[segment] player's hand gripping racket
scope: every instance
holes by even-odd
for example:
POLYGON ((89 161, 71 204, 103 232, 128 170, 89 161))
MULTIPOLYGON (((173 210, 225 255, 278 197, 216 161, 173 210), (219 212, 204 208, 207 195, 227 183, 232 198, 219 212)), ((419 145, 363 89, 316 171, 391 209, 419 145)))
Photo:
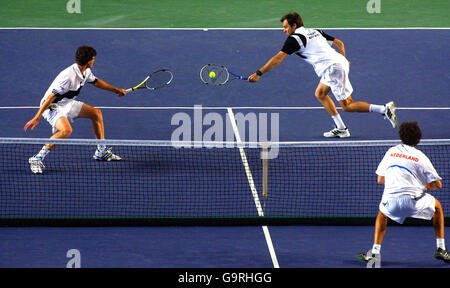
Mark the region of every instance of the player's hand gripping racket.
POLYGON ((200 78, 202 82, 208 85, 217 86, 222 85, 232 80, 238 79, 246 81, 248 78, 234 73, 228 70, 225 66, 217 64, 207 64, 201 68, 200 73, 200 78))
POLYGON ((163 69, 155 71, 148 76, 139 84, 132 88, 126 89, 126 92, 129 93, 129 92, 141 89, 147 89, 154 90, 162 88, 168 86, 171 82, 173 78, 173 73, 168 69, 163 69))

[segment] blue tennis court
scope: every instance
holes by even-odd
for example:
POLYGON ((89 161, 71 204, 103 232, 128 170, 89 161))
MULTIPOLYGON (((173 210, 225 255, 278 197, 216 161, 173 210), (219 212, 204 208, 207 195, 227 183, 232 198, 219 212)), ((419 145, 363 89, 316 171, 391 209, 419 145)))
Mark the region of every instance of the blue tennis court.
MULTIPOLYGON (((139 30, 89 30, 13 29, 0 31, 1 49, 1 67, 11 67, 0 79, 3 94, 0 110, 2 125, 0 137, 33 138, 48 138, 52 130, 43 118, 33 132, 23 132, 23 126, 36 113, 41 97, 58 72, 72 63, 75 46, 88 43, 98 51, 93 71, 96 76, 118 87, 129 88, 151 71, 161 68, 169 68, 176 74, 172 86, 154 92, 138 91, 121 98, 113 94, 90 87, 84 88, 77 100, 102 108, 107 139, 170 140, 178 125, 172 123, 178 113, 184 113, 194 119, 195 105, 202 105, 202 121, 213 113, 226 121, 228 112, 266 116, 271 124, 278 116, 278 134, 274 141, 326 141, 321 134, 333 128, 333 123, 314 97, 314 91, 318 81, 311 67, 296 56, 290 57, 255 84, 237 80, 222 87, 208 87, 199 80, 199 70, 205 63, 220 63, 241 74, 251 74, 280 49, 285 37, 281 30, 167 30, 161 29, 139 30), (263 45, 250 39, 264 39, 263 45), (30 40, 34 43, 32 54, 29 49, 30 40), (11 83, 21 83, 10 90, 11 83)), ((80 250, 82 267, 241 268, 365 268, 354 255, 372 247, 373 226, 295 226, 269 226, 266 230, 258 226, 83 227, 0 227, 0 267, 65 267, 69 259, 66 254, 69 249, 80 250)), ((394 100, 398 108, 399 121, 418 121, 423 131, 423 139, 450 139, 448 127, 450 100, 446 95, 450 75, 447 68, 449 33, 447 29, 369 30, 329 30, 345 42, 351 66, 350 78, 354 89, 353 99, 379 104, 394 100), (380 51, 377 39, 384 39, 392 45, 380 51), (411 49, 409 45, 420 37, 422 49, 411 49)), ((437 268, 449 266, 433 259, 435 242, 433 230, 430 226, 389 226, 383 247, 382 266, 390 268, 417 267, 437 268)), ((350 140, 397 140, 397 131, 378 114, 340 113, 352 133, 350 140)), ((76 120, 72 139, 94 139, 89 120, 76 120)), ((48 175, 49 183, 56 183, 58 175, 48 175)), ((442 175, 445 188, 450 184, 446 175, 442 175)), ((201 126, 202 137, 211 124, 201 126)), ((450 203, 446 202, 443 212, 450 210, 450 203)), ((242 165, 237 153, 234 164, 242 165)), ((227 181, 219 176, 214 182, 227 181)), ((155 166, 151 173, 160 173, 155 166)), ((249 193, 249 205, 254 205, 249 193)), ((243 133, 247 142, 250 135, 243 133)), ((146 177, 137 173, 135 178, 146 177)), ((9 180, 4 176, 2 184, 9 180)), ((248 181, 242 173, 243 182, 248 181)))
MULTIPOLYGON (((65 256, 70 249, 78 249, 81 255, 81 267, 90 268, 238 268, 274 268, 269 254, 261 227, 247 226, 225 227, 200 226, 196 227, 94 227, 82 228, 67 227, 1 228, 2 242, 1 267, 19 268, 41 267, 64 268, 71 257, 65 256)), ((280 268, 365 268, 365 264, 356 259, 355 254, 370 248, 374 228, 365 226, 269 226, 280 268)), ((411 227, 391 226, 388 230, 383 247, 382 268, 447 268, 448 264, 433 259, 435 241, 431 227, 411 227)))

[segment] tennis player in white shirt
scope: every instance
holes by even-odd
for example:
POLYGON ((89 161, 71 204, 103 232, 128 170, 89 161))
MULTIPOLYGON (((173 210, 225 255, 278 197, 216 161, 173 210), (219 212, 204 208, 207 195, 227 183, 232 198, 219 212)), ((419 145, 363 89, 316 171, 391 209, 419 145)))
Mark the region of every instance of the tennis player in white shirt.
POLYGON ((388 217, 389 218, 401 224, 408 217, 430 220, 432 219, 436 238, 437 248, 434 257, 450 264, 450 255, 446 249, 444 235, 444 216, 441 204, 436 198, 426 192, 429 189, 434 190, 442 188, 441 178, 436 171, 428 157, 422 152, 415 148, 422 136, 420 128, 417 122, 405 122, 400 125, 399 130, 399 135, 402 143, 391 148, 385 154, 376 171, 378 177, 377 182, 384 185, 384 190, 381 201, 379 205, 379 212, 376 220, 375 227, 374 243, 372 249, 366 253, 356 255, 360 260, 367 262, 374 258, 380 257, 381 247, 386 231, 388 217))
MULTIPOLYGON (((85 84, 87 82, 98 88, 110 91, 115 93, 119 96, 125 96, 126 90, 117 88, 94 76, 91 70, 94 64, 97 53, 94 48, 87 46, 82 46, 77 48, 75 55, 76 62, 59 73, 50 86, 41 101, 39 110, 36 114, 24 127, 25 132, 30 127, 32 131, 37 125, 41 116, 47 120, 53 129, 51 139, 63 139, 69 137, 73 131, 70 122, 77 118, 86 118, 91 119, 96 139, 104 139, 104 125, 101 110, 93 107, 80 101, 74 100, 78 95, 85 84)), ((41 150, 35 155, 29 159, 30 168, 33 173, 38 174, 43 173, 44 166, 43 161, 46 156, 51 150, 55 148, 56 144, 49 144, 43 146, 41 150)), ((99 145, 93 156, 95 160, 114 161, 122 160, 121 158, 111 152, 111 149, 103 145, 99 145)))
POLYGON ((384 105, 379 105, 371 104, 361 101, 354 101, 352 98, 353 89, 349 79, 349 62, 346 58, 344 43, 340 40, 331 36, 320 30, 307 28, 303 27, 303 21, 300 15, 294 11, 285 15, 280 19, 283 25, 284 31, 287 37, 281 50, 264 65, 248 78, 248 82, 257 82, 263 74, 268 72, 280 64, 287 55, 295 54, 308 63, 312 65, 316 73, 320 80, 315 92, 315 96, 331 117, 336 127, 330 131, 323 133, 323 136, 329 138, 346 138, 350 137, 350 132, 337 110, 336 106, 328 94, 332 92, 338 102, 344 111, 349 112, 374 112, 385 116, 390 122, 395 129, 397 126, 397 119, 395 105, 393 101, 389 102, 384 105), (338 52, 330 46, 333 45, 340 51, 338 52))

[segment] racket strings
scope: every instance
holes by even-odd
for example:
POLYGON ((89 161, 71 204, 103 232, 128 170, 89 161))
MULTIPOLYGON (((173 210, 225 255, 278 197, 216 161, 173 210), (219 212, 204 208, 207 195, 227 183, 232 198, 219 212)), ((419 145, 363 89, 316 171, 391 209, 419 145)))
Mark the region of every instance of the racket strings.
POLYGON ((155 72, 151 74, 149 79, 146 82, 146 84, 147 88, 152 89, 156 89, 164 87, 168 85, 169 85, 173 78, 173 75, 170 71, 166 70, 161 70, 155 72))
POLYGON ((200 74, 201 80, 205 83, 211 85, 222 85, 226 83, 229 79, 229 74, 226 68, 219 65, 210 64, 203 67, 200 74), (214 72, 214 77, 211 77, 211 72, 214 72))

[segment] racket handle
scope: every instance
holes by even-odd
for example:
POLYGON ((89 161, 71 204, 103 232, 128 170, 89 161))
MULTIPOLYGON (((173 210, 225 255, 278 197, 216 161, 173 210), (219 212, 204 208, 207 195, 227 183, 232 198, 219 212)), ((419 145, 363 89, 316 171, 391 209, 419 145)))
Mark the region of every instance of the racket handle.
POLYGON ((232 75, 238 79, 243 80, 248 80, 248 77, 245 77, 234 73, 230 71, 227 72, 231 75, 232 75))
POLYGON ((134 91, 132 90, 134 89, 130 88, 125 90, 127 94, 128 93, 134 91))

